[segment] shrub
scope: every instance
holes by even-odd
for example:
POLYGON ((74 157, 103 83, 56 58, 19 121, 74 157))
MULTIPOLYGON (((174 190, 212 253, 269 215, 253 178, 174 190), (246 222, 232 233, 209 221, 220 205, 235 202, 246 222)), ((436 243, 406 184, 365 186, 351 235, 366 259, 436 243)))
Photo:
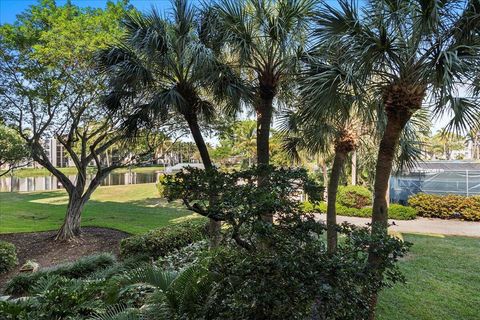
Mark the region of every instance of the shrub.
POLYGON ((208 245, 208 241, 204 240, 202 241, 196 242, 174 251, 159 259, 155 264, 164 270, 176 271, 180 271, 190 267, 198 262, 201 257, 208 254, 209 247, 208 245))
POLYGON ((160 197, 164 197, 165 195, 164 196, 165 189, 164 184, 166 180, 165 175, 159 175, 157 181, 155 185, 157 189, 158 193, 160 197))
POLYGON ((206 319, 368 319, 368 292, 403 279, 394 264, 397 259, 405 254, 408 246, 400 240, 382 235, 371 236, 367 228, 347 232, 345 244, 340 247, 335 255, 327 255, 319 233, 315 233, 316 239, 283 232, 276 234, 270 248, 253 251, 240 250, 233 248, 222 248, 212 253, 209 269, 216 277, 210 298, 206 303, 206 319), (384 282, 374 282, 367 264, 366 252, 374 240, 381 249, 379 253, 385 261, 381 268, 385 271, 384 282))
POLYGON ((13 269, 18 263, 18 261, 14 244, 8 242, 2 241, 0 241, 0 274, 7 272, 13 269))
POLYGON ((125 257, 136 255, 147 255, 147 256, 155 259, 166 255, 176 250, 203 239, 206 237, 206 228, 204 223, 192 222, 188 222, 171 226, 159 228, 140 235, 136 235, 122 240, 120 247, 122 256, 125 257))
POLYGON ((416 218, 417 212, 415 208, 406 206, 403 206, 399 204, 391 204, 389 207, 388 212, 388 216, 390 219, 407 220, 411 220, 416 218))
MULTIPOLYGON (((389 208, 388 215, 389 219, 407 220, 416 219, 417 212, 415 208, 404 206, 397 204, 391 204, 389 208)), ((367 218, 372 216, 372 207, 365 207, 360 209, 354 208, 350 208, 336 203, 336 211, 337 215, 343 216, 362 217, 367 218)), ((324 201, 316 205, 309 202, 303 202, 302 205, 302 210, 305 212, 315 212, 326 213, 327 209, 327 205, 324 201)))
POLYGON ((450 219, 455 218, 474 221, 480 221, 480 196, 473 196, 469 197, 457 195, 437 195, 420 193, 410 197, 408 201, 410 206, 416 209, 419 215, 425 217, 433 217, 445 219, 450 219))
POLYGON ((340 186, 338 190, 337 197, 337 203, 338 203, 348 208, 353 208, 360 209, 364 207, 372 204, 372 193, 366 188, 362 186, 355 185, 355 186, 352 185, 348 186, 340 186))
POLYGON ((116 260, 112 254, 106 253, 102 253, 100 254, 83 257, 74 262, 62 264, 53 267, 42 269, 34 273, 29 273, 19 274, 12 278, 6 285, 5 292, 9 294, 18 295, 29 293, 39 280, 46 277, 55 275, 73 279, 84 278, 94 273, 107 268, 115 264, 116 260))

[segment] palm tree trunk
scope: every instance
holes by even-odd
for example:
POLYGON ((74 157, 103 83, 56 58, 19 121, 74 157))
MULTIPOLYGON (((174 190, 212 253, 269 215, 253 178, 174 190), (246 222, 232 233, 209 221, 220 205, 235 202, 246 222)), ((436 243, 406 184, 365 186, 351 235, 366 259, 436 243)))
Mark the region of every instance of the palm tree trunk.
POLYGON ((328 185, 327 215, 327 252, 331 254, 335 252, 337 248, 336 211, 336 198, 340 176, 342 172, 347 155, 345 152, 340 151, 336 151, 332 167, 332 171, 328 185))
POLYGON ((325 186, 324 197, 327 202, 328 200, 328 185, 327 187, 328 181, 328 175, 327 166, 325 161, 322 161, 322 168, 323 182, 325 186))
POLYGON ((352 182, 351 180, 352 185, 356 185, 357 179, 357 152, 355 151, 353 151, 352 156, 352 167, 351 174, 352 182))
MULTIPOLYGON (((193 138, 200 154, 203 163, 206 171, 215 169, 214 168, 209 155, 208 149, 205 142, 198 123, 198 119, 195 113, 185 117, 188 124, 193 138)), ((209 219, 208 231, 210 238, 210 247, 217 247, 220 242, 221 222, 209 219)), ((215 201, 213 195, 209 202, 215 201)))
MULTIPOLYGON (((270 124, 271 125, 273 102, 273 97, 267 96, 269 97, 262 97, 260 100, 260 104, 257 108, 257 165, 260 167, 268 166, 270 157, 269 150, 270 124)), ((273 223, 273 213, 265 213, 262 217, 263 221, 270 223, 273 223)), ((259 187, 268 183, 267 177, 263 175, 259 175, 258 180, 259 187)))
MULTIPOLYGON (((388 116, 388 119, 384 134, 381 140, 376 165, 374 189, 374 197, 372 213, 372 233, 387 233, 388 223, 388 209, 387 194, 389 185, 389 181, 395 155, 400 136, 403 129, 410 118, 411 114, 388 116)), ((376 246, 374 242, 369 251, 368 261, 370 270, 372 270, 376 282, 381 281, 382 275, 378 271, 383 259, 376 252, 376 246)), ((378 296, 378 292, 374 292, 370 298, 370 315, 369 319, 374 320, 377 301, 378 296)))

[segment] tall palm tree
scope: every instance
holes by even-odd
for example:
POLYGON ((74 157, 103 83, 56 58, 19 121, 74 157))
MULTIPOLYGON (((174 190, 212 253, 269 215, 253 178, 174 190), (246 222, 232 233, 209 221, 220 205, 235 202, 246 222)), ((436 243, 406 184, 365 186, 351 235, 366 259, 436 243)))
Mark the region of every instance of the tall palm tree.
MULTIPOLYGON (((231 106, 239 105, 241 84, 234 73, 217 59, 215 53, 200 41, 198 33, 198 25, 195 19, 197 12, 186 0, 174 0, 171 16, 163 19, 154 8, 149 14, 132 13, 127 15, 123 24, 125 31, 124 37, 114 46, 102 51, 98 57, 100 68, 110 77, 112 90, 105 100, 113 110, 124 110, 127 104, 136 98, 136 102, 130 111, 132 115, 129 125, 147 122, 153 117, 167 118, 171 113, 186 123, 195 142, 206 170, 213 170, 213 165, 199 125, 201 120, 210 121, 215 113, 215 106, 225 102, 231 106)), ((212 234, 218 235, 220 226, 219 222, 210 220, 212 234)))
MULTIPOLYGON (((292 80, 298 69, 301 55, 307 39, 307 32, 310 19, 317 1, 313 0, 217 0, 205 16, 209 23, 210 28, 205 28, 204 37, 210 39, 211 46, 224 53, 231 65, 242 70, 242 73, 251 84, 250 95, 257 118, 257 162, 260 166, 269 164, 270 159, 269 146, 270 128, 275 105, 289 94, 288 88, 293 84, 292 80)), ((270 222, 274 220, 271 215, 266 215, 265 220, 270 222)))
MULTIPOLYGON (((364 10, 360 10, 353 2, 342 0, 337 8, 325 4, 318 13, 316 20, 315 34, 320 46, 341 49, 350 65, 348 79, 353 79, 363 86, 364 91, 382 97, 382 104, 387 120, 385 129, 380 144, 376 166, 372 220, 373 231, 387 233, 388 206, 386 197, 389 179, 397 147, 403 129, 412 116, 428 102, 432 105, 437 115, 442 114, 448 109, 453 110, 456 125, 461 126, 468 122, 478 121, 478 106, 467 99, 455 97, 458 84, 471 81, 478 66, 478 46, 470 35, 472 28, 478 28, 478 1, 438 0, 423 1, 419 0, 392 1, 378 0, 369 1, 364 10)), ((371 247, 369 259, 373 270, 380 270, 382 260, 376 252, 376 247, 371 247)), ((376 298, 376 294, 372 299, 372 319, 376 298)), ((329 88, 319 88, 327 97, 329 88)))

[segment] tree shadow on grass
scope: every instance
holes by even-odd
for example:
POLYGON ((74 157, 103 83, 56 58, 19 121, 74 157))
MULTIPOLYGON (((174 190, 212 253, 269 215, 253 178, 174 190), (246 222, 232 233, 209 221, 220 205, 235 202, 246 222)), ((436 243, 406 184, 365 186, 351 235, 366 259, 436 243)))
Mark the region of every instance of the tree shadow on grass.
MULTIPOLYGON (((178 222, 184 219, 196 218, 191 212, 183 208, 180 202, 174 202, 170 203, 163 199, 151 197, 143 199, 124 202, 89 200, 86 204, 82 216, 82 225, 108 227, 128 232, 139 233, 155 228, 178 222)), ((16 230, 18 224, 18 232, 31 228, 31 231, 50 230, 58 228, 63 221, 67 205, 67 200, 65 192, 56 192, 13 193, 14 200, 10 201, 5 194, 0 194, 0 201, 8 201, 7 207, 0 214, 9 219, 9 226, 7 231, 0 224, 0 232, 11 232, 10 230, 16 230)))

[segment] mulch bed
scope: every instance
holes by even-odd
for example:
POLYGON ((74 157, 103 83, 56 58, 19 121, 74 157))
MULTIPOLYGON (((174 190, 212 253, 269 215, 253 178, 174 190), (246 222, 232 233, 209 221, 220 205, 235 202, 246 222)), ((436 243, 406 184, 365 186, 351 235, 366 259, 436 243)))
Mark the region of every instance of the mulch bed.
POLYGON ((61 263, 74 261, 83 256, 104 252, 111 252, 115 254, 119 254, 119 243, 121 239, 129 236, 129 234, 118 230, 94 227, 86 227, 82 229, 82 235, 74 241, 55 241, 54 238, 56 231, 29 233, 0 234, 0 240, 7 241, 13 243, 16 247, 19 264, 15 269, 8 273, 0 275, 0 290, 9 279, 18 273, 21 266, 28 260, 32 260, 40 264, 40 268, 51 266, 61 263))

